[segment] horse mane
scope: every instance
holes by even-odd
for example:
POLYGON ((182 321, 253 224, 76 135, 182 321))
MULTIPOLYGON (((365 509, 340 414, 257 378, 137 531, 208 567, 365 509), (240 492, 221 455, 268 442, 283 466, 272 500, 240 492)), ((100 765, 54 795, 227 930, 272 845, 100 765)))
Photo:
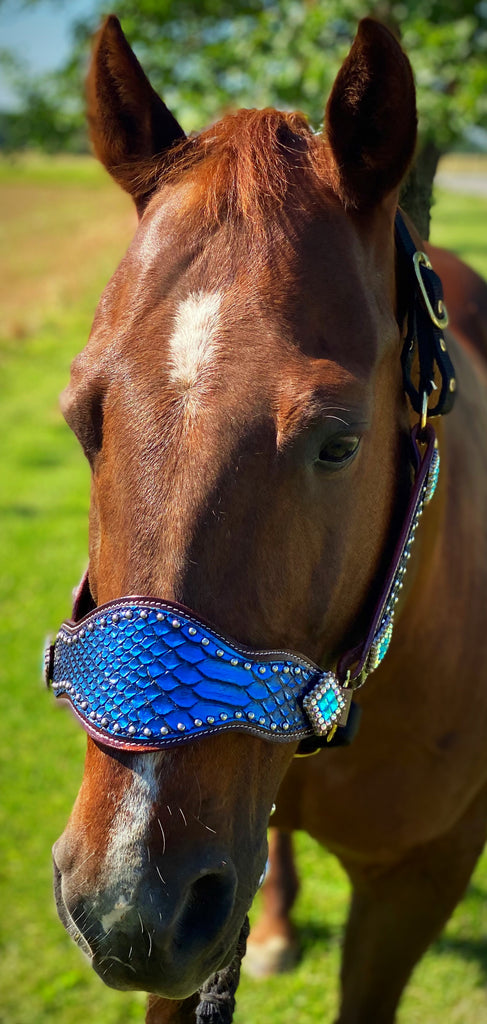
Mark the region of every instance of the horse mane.
POLYGON ((286 113, 269 108, 262 110, 240 110, 227 116, 203 132, 179 142, 167 152, 141 164, 126 164, 118 170, 118 181, 137 198, 149 196, 161 186, 185 185, 183 204, 185 212, 196 211, 210 224, 241 221, 249 222, 254 230, 263 226, 271 213, 288 206, 305 211, 313 202, 323 204, 326 192, 333 188, 333 165, 322 135, 313 134, 305 117, 298 113, 286 113))

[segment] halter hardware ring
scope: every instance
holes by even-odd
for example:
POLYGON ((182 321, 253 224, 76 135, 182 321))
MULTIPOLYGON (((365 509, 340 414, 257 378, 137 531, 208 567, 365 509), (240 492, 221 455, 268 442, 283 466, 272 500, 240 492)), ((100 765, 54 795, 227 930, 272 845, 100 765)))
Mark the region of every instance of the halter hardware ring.
POLYGON ((441 298, 438 302, 438 312, 436 313, 431 303, 421 274, 420 267, 425 266, 429 271, 433 269, 432 265, 426 254, 421 251, 415 251, 413 258, 413 263, 416 276, 427 312, 435 326, 442 330, 448 326, 449 318, 446 306, 441 298))

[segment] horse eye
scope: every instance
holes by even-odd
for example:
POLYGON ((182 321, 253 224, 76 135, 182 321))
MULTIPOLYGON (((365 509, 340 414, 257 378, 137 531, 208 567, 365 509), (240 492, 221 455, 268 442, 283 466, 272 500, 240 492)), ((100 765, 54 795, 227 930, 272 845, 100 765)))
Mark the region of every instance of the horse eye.
POLYGON ((360 437, 354 434, 337 434, 327 440, 325 444, 321 447, 317 461, 317 465, 331 465, 335 466, 347 464, 357 452, 360 444, 360 437))

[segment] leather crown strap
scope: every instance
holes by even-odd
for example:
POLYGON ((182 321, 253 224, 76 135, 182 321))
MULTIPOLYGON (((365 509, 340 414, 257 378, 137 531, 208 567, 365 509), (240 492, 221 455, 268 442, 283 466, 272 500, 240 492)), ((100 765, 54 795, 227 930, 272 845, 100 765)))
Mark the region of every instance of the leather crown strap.
MULTIPOLYGON (((300 741, 298 753, 310 753, 322 746, 348 745, 357 730, 360 709, 352 700, 353 692, 384 659, 392 636, 395 610, 422 511, 433 495, 439 474, 439 456, 433 426, 425 421, 411 430, 411 454, 414 481, 403 523, 384 585, 363 643, 343 654, 334 670, 325 671, 304 656, 288 651, 254 650, 235 643, 184 606, 150 597, 128 596, 94 608, 86 573, 76 596, 72 619, 64 622, 46 655, 46 678, 56 697, 68 700, 83 729, 104 746, 133 751, 164 749, 221 731, 238 730, 282 742, 300 741)), ((408 312, 407 357, 402 360, 409 374, 410 396, 414 393, 423 415, 432 386, 422 398, 426 377, 434 383, 435 365, 442 382, 434 414, 451 408, 453 373, 438 324, 429 346, 414 333, 423 316, 415 308, 422 301, 431 320, 429 308, 441 313, 441 285, 427 263, 416 260, 424 287, 416 286, 408 312), (419 385, 413 389, 411 345, 418 346, 419 385)), ((403 232, 417 253, 401 218, 397 243, 404 255, 403 232)), ((416 264, 411 274, 419 281, 416 264)))

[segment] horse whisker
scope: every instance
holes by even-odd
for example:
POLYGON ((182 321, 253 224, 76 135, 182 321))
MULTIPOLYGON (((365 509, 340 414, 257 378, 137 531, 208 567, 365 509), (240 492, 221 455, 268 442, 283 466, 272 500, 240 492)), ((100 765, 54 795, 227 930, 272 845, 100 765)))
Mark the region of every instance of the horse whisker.
MULTIPOLYGON (((124 961, 115 955, 109 954, 102 958, 102 962, 107 960, 111 960, 115 961, 119 963, 123 966, 129 968, 135 975, 136 971, 135 968, 130 964, 124 961)), ((108 972, 108 967, 107 970, 104 974, 108 972)))
POLYGON ((160 820, 160 818, 157 818, 158 823, 161 831, 163 842, 162 856, 163 855, 164 855, 166 847, 166 839, 164 829, 160 820))
POLYGON ((214 829, 202 822, 200 818, 196 816, 194 816, 196 821, 200 824, 207 830, 213 833, 214 834, 216 834, 216 830, 214 829))
POLYGON ((164 885, 166 885, 166 881, 163 877, 158 866, 156 864, 156 871, 160 879, 164 885))
POLYGON ((71 877, 74 877, 94 855, 95 851, 92 851, 81 863, 73 872, 71 877))

